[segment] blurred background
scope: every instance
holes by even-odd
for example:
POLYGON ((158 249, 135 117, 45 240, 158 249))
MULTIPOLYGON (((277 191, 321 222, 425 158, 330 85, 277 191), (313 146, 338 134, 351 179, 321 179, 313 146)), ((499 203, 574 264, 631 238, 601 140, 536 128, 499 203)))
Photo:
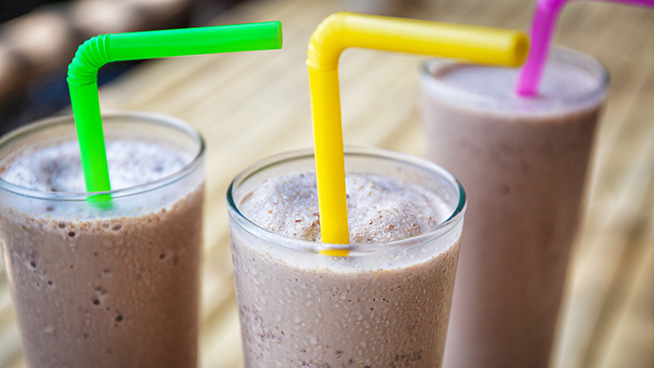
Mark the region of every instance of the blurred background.
MULTIPOLYGON (((66 68, 79 44, 97 34, 195 26, 205 24, 216 15, 243 0, 9 0, 1 0, 0 8, 0 135, 23 123, 47 116, 59 111, 70 104, 66 82, 66 68)), ((99 73, 99 85, 105 84, 139 62, 110 63, 99 73)))
MULTIPOLYGON (((202 367, 242 368, 239 325, 235 302, 224 197, 227 186, 234 175, 257 159, 286 150, 311 147, 311 122, 305 54, 310 34, 323 17, 340 10, 529 30, 535 1, 523 0, 0 0, 0 134, 44 116, 70 112, 65 70, 79 44, 96 34, 182 27, 281 20, 284 28, 284 50, 108 64, 99 71, 100 98, 102 109, 143 110, 174 115, 189 122, 203 134, 208 144, 205 217, 202 320, 200 355, 202 367)), ((591 55, 607 66, 613 78, 608 101, 599 129, 588 187, 585 215, 573 250, 553 366, 559 368, 654 368, 654 113, 654 9, 618 5, 603 1, 573 1, 563 9, 553 42, 591 55)), ((418 69, 424 57, 348 49, 341 58, 340 73, 345 144, 383 147, 418 155, 425 154, 420 115, 418 69)), ((25 367, 6 278, 0 276, 0 368, 25 367)))
MULTIPOLYGON (((23 123, 54 114, 70 104, 65 80, 66 68, 79 44, 97 34, 206 25, 210 20, 231 7, 246 0, 1 0, 0 5, 0 135, 5 133, 23 123)), ((350 10, 378 14, 399 15, 407 5, 414 7, 416 0, 353 0, 343 2, 350 10)), ((99 84, 103 85, 132 67, 139 62, 125 62, 106 65, 99 74, 99 84)))

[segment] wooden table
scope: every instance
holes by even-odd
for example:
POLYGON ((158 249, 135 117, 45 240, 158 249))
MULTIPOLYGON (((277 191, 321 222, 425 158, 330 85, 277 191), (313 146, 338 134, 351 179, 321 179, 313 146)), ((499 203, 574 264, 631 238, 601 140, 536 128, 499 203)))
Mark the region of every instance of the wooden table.
MULTIPOLYGON (((612 87, 598 137, 585 217, 574 250, 555 361, 555 367, 654 367, 654 109, 654 10, 605 3, 575 2, 564 8, 554 41, 597 57, 612 73, 612 87)), ((145 110, 175 115, 191 123, 207 138, 207 184, 201 344, 201 367, 241 367, 241 346, 234 294, 224 194, 231 178, 248 164, 273 153, 312 146, 309 99, 305 55, 310 34, 323 17, 338 10, 348 10, 348 3, 312 0, 294 1, 271 0, 245 2, 214 21, 215 25, 281 19, 284 30, 284 50, 169 59, 146 62, 101 90, 102 109, 145 110)), ((341 81, 345 143, 349 144, 375 146, 421 155, 424 147, 418 103, 418 68, 423 58, 364 50, 347 50, 341 60, 341 81)), ((403 15, 431 20, 528 29, 533 11, 532 0, 481 0, 433 1, 412 2, 403 15)), ((24 367, 6 279, 0 278, 0 367, 24 367)))

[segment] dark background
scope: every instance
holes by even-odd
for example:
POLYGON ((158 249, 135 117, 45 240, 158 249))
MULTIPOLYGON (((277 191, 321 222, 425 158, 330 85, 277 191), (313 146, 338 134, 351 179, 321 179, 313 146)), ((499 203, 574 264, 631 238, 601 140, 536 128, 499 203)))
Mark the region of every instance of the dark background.
MULTIPOLYGON (((67 112, 70 104, 66 79, 67 63, 73 58, 75 47, 94 35, 84 31, 71 24, 73 38, 70 42, 70 58, 65 62, 48 59, 37 61, 48 65, 46 72, 33 65, 35 61, 28 61, 18 52, 11 51, 8 55, 4 55, 9 61, 18 65, 20 82, 15 81, 0 94, 0 136, 23 124, 61 112, 67 112)), ((170 14, 165 14, 164 20, 144 17, 143 21, 134 24, 127 31, 174 28, 203 25, 222 11, 243 0, 178 0, 183 5, 170 14)), ((68 23, 74 2, 82 0, 0 0, 0 49, 3 42, 8 43, 11 28, 40 12, 58 13, 68 23)), ((101 69, 98 76, 98 84, 102 85, 119 76, 140 62, 128 62, 110 63, 101 69)), ((0 86, 15 77, 10 72, 9 77, 0 74, 0 86)), ((103 0, 110 4, 114 0, 103 0)), ((108 34, 111 30, 101 32, 108 34)))

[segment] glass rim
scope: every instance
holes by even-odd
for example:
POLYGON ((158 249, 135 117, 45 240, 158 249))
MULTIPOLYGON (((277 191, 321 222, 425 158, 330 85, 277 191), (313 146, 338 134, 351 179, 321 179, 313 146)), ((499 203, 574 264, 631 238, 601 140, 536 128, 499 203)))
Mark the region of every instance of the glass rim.
POLYGON ((261 227, 246 217, 240 210, 234 200, 233 194, 237 185, 265 170, 285 163, 314 157, 313 149, 305 149, 289 151, 264 158, 251 165, 239 173, 231 182, 226 193, 226 200, 229 217, 235 220, 246 231, 256 237, 276 245, 291 249, 317 253, 322 250, 335 249, 345 249, 350 251, 350 256, 373 253, 401 248, 406 248, 424 243, 440 237, 450 231, 456 225, 462 221, 467 205, 467 198, 463 186, 451 173, 435 163, 419 157, 395 151, 376 148, 344 146, 345 156, 370 157, 380 159, 392 160, 424 169, 437 176, 443 178, 458 191, 458 202, 456 207, 447 218, 429 231, 412 237, 388 242, 356 244, 333 244, 290 238, 261 227))
MULTIPOLYGON (((7 181, 0 177, 0 191, 5 191, 28 198, 55 201, 86 202, 89 196, 110 194, 112 198, 120 198, 145 193, 175 183, 191 174, 200 164, 206 148, 205 141, 201 134, 187 123, 180 119, 169 115, 149 112, 131 111, 109 111, 101 114, 103 119, 110 118, 134 119, 142 123, 148 123, 163 126, 174 129, 187 135, 198 143, 199 149, 191 161, 179 170, 156 180, 133 186, 114 190, 98 192, 45 192, 21 186, 7 181)), ((8 144, 15 140, 46 129, 74 123, 73 115, 67 115, 47 117, 33 122, 9 132, 0 138, 0 151, 8 144)))
MULTIPOLYGON (((591 56, 567 47, 553 45, 550 50, 548 58, 552 57, 571 56, 591 65, 593 69, 599 73, 599 82, 596 88, 584 93, 563 100, 573 106, 582 105, 591 101, 600 101, 604 100, 611 81, 610 73, 605 65, 591 56)), ((432 74, 435 68, 449 65, 466 64, 460 61, 442 58, 432 58, 424 61, 420 68, 420 79, 423 86, 427 84, 431 87, 440 91, 447 89, 449 93, 451 89, 432 74)), ((506 101, 477 95, 473 93, 462 91, 457 94, 469 101, 485 102, 492 101, 494 106, 518 106, 510 100, 506 101)), ((490 110, 489 106, 481 105, 476 105, 473 107, 483 110, 490 110)), ((514 101, 529 101, 532 97, 523 97, 514 101)), ((532 111, 525 111, 525 113, 532 113, 532 111)), ((495 65, 491 67, 503 67, 495 65)), ((446 99, 449 101, 456 99, 446 99)))

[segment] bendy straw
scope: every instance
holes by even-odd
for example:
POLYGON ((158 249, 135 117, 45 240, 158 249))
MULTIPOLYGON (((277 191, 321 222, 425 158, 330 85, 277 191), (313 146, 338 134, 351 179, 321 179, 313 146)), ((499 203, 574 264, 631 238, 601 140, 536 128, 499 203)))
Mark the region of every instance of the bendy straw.
MULTIPOLYGON (((538 0, 536 6, 530 35, 531 39, 530 50, 525 64, 520 73, 517 89, 518 94, 525 97, 538 95, 538 89, 547 57, 552 36, 557 18, 561 8, 571 0, 538 0)), ((603 0, 627 4, 654 7, 654 0, 603 0)))
MULTIPOLYGON (((344 158, 338 73, 338 58, 346 48, 355 47, 456 58, 487 64, 518 66, 525 60, 528 47, 528 38, 523 32, 493 28, 440 23, 406 19, 355 14, 342 12, 327 17, 314 31, 309 44, 307 62, 309 72, 318 191, 322 243, 349 244, 345 185, 344 158)), ((336 256, 348 256, 347 249, 329 249, 320 253, 336 256)))
MULTIPOLYGON (((69 67, 67 80, 69 87, 74 118, 79 142, 81 158, 87 192, 104 192, 111 191, 100 111, 97 83, 98 69, 108 62, 202 54, 260 50, 279 49, 282 45, 281 22, 271 22, 153 31, 100 35, 87 40, 78 49, 69 67)), ((93 201, 106 201, 111 198, 106 195, 88 197, 93 201)))

